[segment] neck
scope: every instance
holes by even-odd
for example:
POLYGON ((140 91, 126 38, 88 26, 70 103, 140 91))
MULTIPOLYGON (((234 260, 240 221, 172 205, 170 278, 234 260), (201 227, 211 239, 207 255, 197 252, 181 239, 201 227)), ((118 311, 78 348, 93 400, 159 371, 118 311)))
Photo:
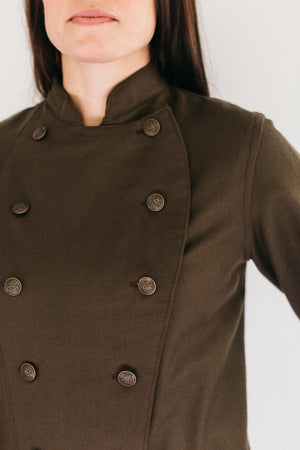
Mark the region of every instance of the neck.
POLYGON ((73 104, 77 108, 81 115, 82 121, 85 126, 99 126, 105 114, 106 104, 108 95, 114 86, 132 74, 146 65, 150 60, 150 54, 144 50, 129 55, 124 58, 106 62, 96 63, 78 61, 63 54, 61 55, 63 79, 63 86, 70 96, 73 104))

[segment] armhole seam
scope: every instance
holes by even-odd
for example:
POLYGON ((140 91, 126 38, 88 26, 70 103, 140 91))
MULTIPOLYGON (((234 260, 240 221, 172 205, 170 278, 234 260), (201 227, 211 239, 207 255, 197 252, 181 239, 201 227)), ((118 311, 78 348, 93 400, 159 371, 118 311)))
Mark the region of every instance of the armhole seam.
POLYGON ((266 118, 263 113, 256 112, 254 118, 251 131, 251 136, 249 144, 249 152, 246 166, 244 188, 244 213, 245 235, 245 250, 244 256, 245 260, 249 260, 252 258, 253 238, 253 221, 252 214, 253 192, 253 187, 258 156, 260 150, 264 124, 266 118))

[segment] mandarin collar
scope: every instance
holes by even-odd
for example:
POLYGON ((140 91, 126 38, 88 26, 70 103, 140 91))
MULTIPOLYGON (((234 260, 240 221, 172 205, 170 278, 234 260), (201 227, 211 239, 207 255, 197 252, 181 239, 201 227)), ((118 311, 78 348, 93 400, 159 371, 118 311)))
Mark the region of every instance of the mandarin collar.
MULTIPOLYGON (((150 60, 150 62, 114 86, 107 97, 105 115, 100 125, 120 116, 137 107, 141 104, 162 92, 169 85, 161 73, 155 61, 150 60)), ((82 119, 79 111, 72 102, 70 95, 56 77, 54 77, 51 87, 46 97, 45 102, 56 115, 60 119, 72 124, 82 125, 82 119)))

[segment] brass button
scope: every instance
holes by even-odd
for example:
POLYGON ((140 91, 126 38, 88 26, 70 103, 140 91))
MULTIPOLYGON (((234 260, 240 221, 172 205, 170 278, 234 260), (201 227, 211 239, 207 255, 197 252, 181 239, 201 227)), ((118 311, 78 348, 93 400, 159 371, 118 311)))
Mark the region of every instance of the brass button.
POLYGON ((39 140, 43 138, 46 134, 47 133, 47 129, 44 125, 38 128, 33 132, 32 136, 34 140, 39 140))
POLYGON ((24 362, 21 366, 20 369, 20 373, 22 377, 25 381, 33 381, 36 377, 36 372, 35 368, 32 364, 28 362, 24 362))
POLYGON ((12 207, 12 212, 13 210, 14 214, 23 214, 27 212, 30 206, 29 202, 26 200, 20 200, 16 202, 15 202, 12 207))
POLYGON ((126 387, 130 387, 136 384, 136 376, 133 372, 125 370, 122 370, 118 375, 118 381, 121 385, 126 387))
POLYGON ((145 295, 152 295, 156 290, 156 284, 154 280, 152 278, 148 277, 142 277, 138 282, 138 288, 141 293, 145 295))
POLYGON ((157 119, 151 118, 150 118, 146 120, 143 125, 143 130, 146 135, 150 136, 154 136, 158 134, 160 130, 160 123, 157 119))
POLYGON ((165 203, 164 198, 161 194, 157 193, 151 193, 147 198, 147 206, 150 210, 155 211, 159 211, 163 208, 165 203))
POLYGON ((4 290, 8 295, 15 296, 19 294, 22 290, 22 284, 20 280, 18 278, 14 277, 8 277, 4 282, 4 290))

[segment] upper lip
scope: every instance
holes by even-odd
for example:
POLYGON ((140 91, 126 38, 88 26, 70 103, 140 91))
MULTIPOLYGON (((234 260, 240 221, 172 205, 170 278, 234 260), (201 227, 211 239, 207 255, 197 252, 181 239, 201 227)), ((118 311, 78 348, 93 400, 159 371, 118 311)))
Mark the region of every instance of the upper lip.
POLYGON ((79 12, 71 16, 69 20, 70 20, 75 17, 89 17, 93 16, 98 17, 106 17, 115 20, 117 20, 117 17, 112 14, 105 11, 97 8, 98 9, 86 9, 79 12))

